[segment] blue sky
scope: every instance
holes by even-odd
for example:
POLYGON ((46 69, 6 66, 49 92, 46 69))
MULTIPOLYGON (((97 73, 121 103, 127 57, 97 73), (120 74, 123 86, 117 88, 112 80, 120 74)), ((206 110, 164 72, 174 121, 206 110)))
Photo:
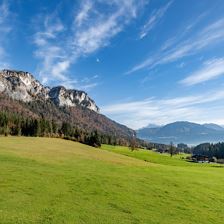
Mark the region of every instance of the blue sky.
POLYGON ((199 123, 212 122, 224 125, 224 4, 223 0, 203 0, 199 1, 189 0, 87 0, 80 1, 68 0, 60 1, 56 0, 0 0, 0 69, 7 68, 28 71, 34 74, 36 78, 48 86, 63 85, 69 88, 74 88, 87 91, 100 107, 102 113, 119 122, 135 129, 147 126, 148 123, 163 124, 179 120, 186 120, 199 123))

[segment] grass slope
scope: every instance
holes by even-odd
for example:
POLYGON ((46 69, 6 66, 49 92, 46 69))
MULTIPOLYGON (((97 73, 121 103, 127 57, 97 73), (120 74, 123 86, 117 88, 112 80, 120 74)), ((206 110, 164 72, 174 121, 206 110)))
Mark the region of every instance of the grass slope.
POLYGON ((57 223, 61 224, 88 223, 106 224, 113 223, 130 223, 171 224, 212 223, 219 224, 223 223, 224 217, 223 209, 224 205, 224 169, 217 166, 201 164, 193 164, 185 162, 177 157, 173 158, 143 150, 131 152, 126 148, 120 147, 103 146, 102 149, 95 149, 78 143, 57 139, 12 137, 2 138, 0 140, 0 223, 39 223, 57 223))

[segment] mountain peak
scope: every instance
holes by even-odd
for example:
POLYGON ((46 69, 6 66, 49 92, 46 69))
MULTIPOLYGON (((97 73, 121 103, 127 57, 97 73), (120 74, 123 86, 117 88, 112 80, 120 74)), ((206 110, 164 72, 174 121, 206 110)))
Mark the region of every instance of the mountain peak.
POLYGON ((183 142, 189 144, 198 144, 202 142, 214 142, 223 141, 224 132, 224 128, 221 127, 215 124, 205 124, 203 125, 191 122, 185 121, 179 121, 167 124, 164 126, 156 128, 145 128, 138 130, 137 134, 139 138, 141 138, 149 140, 153 142, 155 142, 169 144, 171 141, 177 144, 178 143, 183 142))
POLYGON ((84 108, 87 108, 98 113, 99 109, 95 103, 88 95, 88 94, 83 91, 76 90, 72 89, 67 89, 63 86, 59 86, 51 88, 43 86, 38 80, 36 80, 32 74, 28 72, 12 70, 5 69, 0 72, 0 93, 3 93, 14 99, 19 100, 24 102, 28 102, 36 100, 50 100, 59 106, 63 106, 74 107, 79 105, 84 108))
POLYGON ((9 96, 14 99, 19 100, 26 102, 27 102, 39 99, 46 99, 48 98, 48 94, 49 88, 44 87, 39 81, 37 81, 31 73, 27 72, 12 70, 5 70, 7 69, 0 71, 0 92, 5 94, 9 96))
POLYGON ((91 99, 86 92, 72 89, 66 89, 65 87, 61 86, 57 86, 50 89, 49 94, 50 99, 54 102, 59 106, 68 106, 72 107, 78 105, 87 108, 96 112, 99 112, 99 108, 98 107, 95 103, 94 100, 91 99))
POLYGON ((146 127, 143 128, 158 128, 162 126, 163 125, 158 125, 153 123, 149 123, 146 127))

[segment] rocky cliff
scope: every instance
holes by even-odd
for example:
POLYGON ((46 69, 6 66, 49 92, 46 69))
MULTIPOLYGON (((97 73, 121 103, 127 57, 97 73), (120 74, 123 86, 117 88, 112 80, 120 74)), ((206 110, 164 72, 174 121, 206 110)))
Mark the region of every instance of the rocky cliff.
POLYGON ((65 87, 60 86, 51 88, 43 86, 39 81, 37 81, 31 73, 20 71, 6 70, 2 70, 0 73, 0 93, 3 93, 16 100, 19 100, 25 102, 29 102, 37 100, 43 100, 41 101, 51 100, 55 105, 60 106, 75 107, 79 105, 83 108, 87 108, 98 113, 99 109, 93 100, 83 91, 66 89, 65 87))
POLYGON ((61 86, 57 86, 59 87, 54 87, 51 89, 50 90, 48 95, 49 97, 56 105, 61 106, 66 106, 75 107, 73 106, 79 105, 85 108, 87 108, 96 112, 99 112, 99 108, 97 107, 95 103, 84 91, 72 90, 67 90, 65 87, 61 86))

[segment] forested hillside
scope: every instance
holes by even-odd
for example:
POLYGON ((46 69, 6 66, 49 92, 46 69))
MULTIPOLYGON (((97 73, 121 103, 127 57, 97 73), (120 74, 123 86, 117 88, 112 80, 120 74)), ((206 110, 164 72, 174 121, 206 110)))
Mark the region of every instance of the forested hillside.
POLYGON ((59 107, 50 101, 39 101, 25 102, 14 100, 2 94, 0 96, 0 135, 13 135, 36 136, 70 137, 74 140, 88 144, 93 135, 103 143, 127 145, 129 141, 134 134, 134 131, 109 119, 103 115, 90 110, 88 108, 76 107, 59 107))

